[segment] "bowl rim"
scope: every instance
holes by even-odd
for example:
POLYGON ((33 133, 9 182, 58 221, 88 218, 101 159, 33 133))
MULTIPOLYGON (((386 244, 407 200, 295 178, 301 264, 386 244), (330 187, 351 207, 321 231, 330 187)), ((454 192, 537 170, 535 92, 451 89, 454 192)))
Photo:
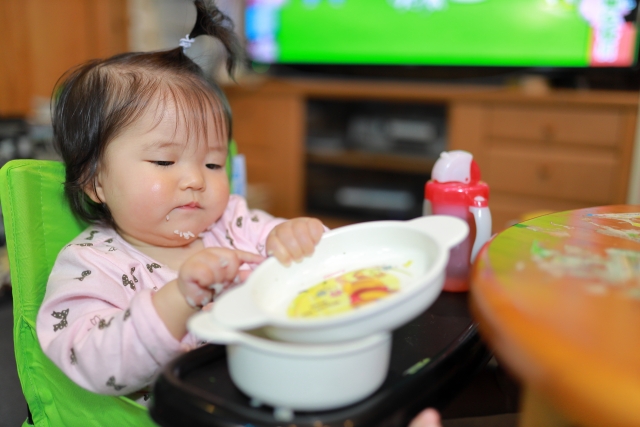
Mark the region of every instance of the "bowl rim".
POLYGON ((243 337, 243 341, 225 344, 228 346, 239 346, 249 348, 256 351, 265 352, 280 356, 286 356, 304 358, 337 357, 370 350, 376 347, 387 343, 391 344, 391 331, 381 331, 373 333, 364 337, 353 340, 329 343, 305 343, 281 341, 271 339, 253 335, 247 331, 238 331, 243 337))
POLYGON ((390 296, 379 301, 341 315, 313 318, 285 318, 275 316, 263 307, 255 293, 260 284, 260 276, 263 270, 271 269, 273 264, 278 265, 277 259, 271 257, 257 267, 242 286, 249 286, 254 305, 259 310, 266 320, 263 326, 280 327, 291 329, 316 329, 354 322, 373 314, 387 311, 392 309, 402 301, 410 298, 436 282, 437 277, 444 273, 449 256, 449 248, 425 231, 408 225, 406 221, 386 220, 360 223, 338 228, 325 233, 321 239, 331 239, 344 234, 371 228, 390 227, 399 228, 422 234, 429 239, 436 248, 436 255, 425 273, 414 280, 421 281, 422 285, 413 286, 405 291, 390 296))
POLYGON ((350 340, 327 343, 304 343, 278 340, 253 334, 251 329, 247 331, 228 328, 210 316, 209 312, 204 311, 195 314, 188 320, 188 330, 194 335, 208 342, 220 345, 241 347, 246 349, 284 357, 312 358, 346 356, 346 355, 370 350, 376 346, 385 345, 391 345, 393 334, 389 331, 377 331, 363 337, 350 340))

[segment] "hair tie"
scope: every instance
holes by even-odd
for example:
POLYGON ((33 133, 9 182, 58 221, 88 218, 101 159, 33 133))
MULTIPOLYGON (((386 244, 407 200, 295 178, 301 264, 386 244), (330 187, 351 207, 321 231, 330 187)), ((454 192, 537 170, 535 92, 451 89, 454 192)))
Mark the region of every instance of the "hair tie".
POLYGON ((188 34, 184 37, 186 38, 181 38, 180 41, 179 46, 183 48, 183 51, 191 47, 192 43, 195 41, 195 37, 193 38, 189 38, 189 34, 188 34))

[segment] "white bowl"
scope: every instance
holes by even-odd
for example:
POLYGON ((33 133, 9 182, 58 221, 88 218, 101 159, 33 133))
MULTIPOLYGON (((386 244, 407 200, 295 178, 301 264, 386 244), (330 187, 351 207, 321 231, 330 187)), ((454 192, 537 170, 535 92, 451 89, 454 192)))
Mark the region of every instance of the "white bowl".
POLYGON ((267 259, 249 277, 246 283, 223 294, 214 304, 210 314, 216 321, 230 329, 247 330, 262 328, 269 337, 289 342, 326 343, 357 339, 379 332, 391 331, 414 318, 430 306, 442 290, 450 248, 462 241, 468 235, 468 224, 457 217, 434 215, 407 221, 381 221, 362 223, 344 227, 325 233, 312 256, 286 268, 274 258, 267 259), (387 266, 402 266, 400 290, 384 298, 345 313, 325 317, 293 318, 287 315, 287 308, 298 294, 331 277, 343 273, 382 265, 387 266))
POLYGON ((191 317, 188 323, 189 330, 196 336, 209 342, 227 345, 227 359, 230 375, 235 385, 247 395, 263 403, 277 408, 308 411, 327 410, 349 405, 367 397, 380 387, 386 377, 388 369, 391 349, 391 334, 380 333, 361 339, 345 343, 315 345, 277 342, 248 333, 231 330, 221 325, 204 311, 191 317))

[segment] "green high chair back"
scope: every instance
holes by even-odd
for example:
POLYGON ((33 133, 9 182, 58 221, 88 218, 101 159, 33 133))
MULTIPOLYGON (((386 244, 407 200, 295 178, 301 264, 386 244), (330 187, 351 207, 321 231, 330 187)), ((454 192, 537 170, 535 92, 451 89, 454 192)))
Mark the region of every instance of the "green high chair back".
MULTIPOLYGON (((143 427, 157 426, 149 416, 146 408, 127 398, 95 394, 80 387, 70 380, 42 351, 36 333, 36 318, 45 293, 48 277, 58 253, 62 247, 78 235, 87 225, 77 220, 71 211, 63 192, 65 173, 63 164, 59 162, 39 160, 15 160, 7 163, 0 170, 0 205, 3 213, 12 286, 14 319, 14 345, 17 368, 23 392, 31 414, 31 420, 27 419, 22 426, 53 427, 90 427, 94 426, 143 427)), ((233 141, 230 148, 230 159, 237 152, 233 141)), ((229 161, 226 170, 231 173, 229 161)))

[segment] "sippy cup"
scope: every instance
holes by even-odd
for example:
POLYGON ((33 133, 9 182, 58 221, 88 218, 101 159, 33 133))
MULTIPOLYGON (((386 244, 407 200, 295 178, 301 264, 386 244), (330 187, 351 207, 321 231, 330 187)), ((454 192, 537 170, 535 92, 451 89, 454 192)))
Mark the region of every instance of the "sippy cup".
POLYGON ((488 207, 489 191, 488 185, 480 180, 480 171, 470 152, 459 150, 441 153, 432 170, 431 179, 425 184, 425 197, 423 211, 423 215, 449 215, 458 217, 468 222, 469 226, 469 234, 463 242, 451 249, 449 261, 446 270, 446 280, 444 286, 444 291, 460 292, 469 290, 469 268, 483 244, 490 238, 492 223, 490 211, 488 207))

